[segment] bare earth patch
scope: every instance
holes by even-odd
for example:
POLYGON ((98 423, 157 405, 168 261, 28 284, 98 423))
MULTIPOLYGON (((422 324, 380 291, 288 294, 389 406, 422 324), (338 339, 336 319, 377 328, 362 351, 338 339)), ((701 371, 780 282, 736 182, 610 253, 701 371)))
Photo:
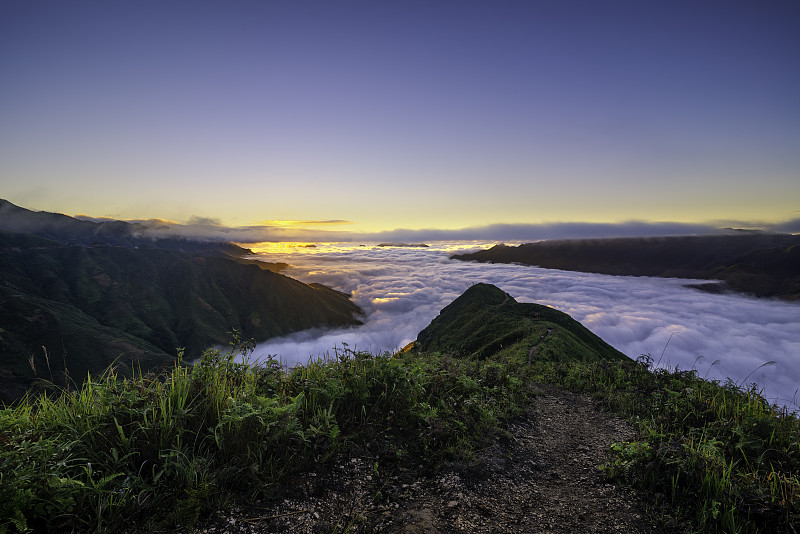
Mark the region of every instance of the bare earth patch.
POLYGON ((528 415, 508 426, 508 434, 477 454, 470 464, 454 463, 432 477, 422 477, 412 468, 398 468, 392 473, 383 473, 373 457, 353 455, 322 474, 311 473, 299 481, 291 497, 273 503, 222 512, 194 530, 195 534, 285 532, 310 533, 337 532, 381 532, 411 534, 429 534, 459 532, 482 533, 567 533, 582 532, 605 533, 638 533, 665 532, 646 517, 644 503, 632 489, 606 482, 597 467, 610 459, 609 448, 613 442, 631 440, 635 434, 626 422, 596 409, 589 398, 546 385, 538 385, 541 394, 534 399, 528 415))

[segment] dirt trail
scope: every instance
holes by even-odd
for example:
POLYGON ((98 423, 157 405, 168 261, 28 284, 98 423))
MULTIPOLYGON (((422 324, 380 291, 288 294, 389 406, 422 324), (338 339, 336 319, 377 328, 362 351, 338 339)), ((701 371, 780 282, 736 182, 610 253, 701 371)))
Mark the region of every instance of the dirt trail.
POLYGON ((482 451, 471 465, 454 465, 432 478, 415 478, 412 471, 401 471, 380 477, 371 458, 353 458, 342 462, 324 477, 312 474, 300 482, 298 497, 260 508, 228 511, 197 529, 195 533, 242 532, 287 532, 310 533, 337 532, 383 532, 409 534, 433 534, 459 532, 482 533, 641 533, 664 532, 646 521, 643 503, 631 489, 607 483, 596 467, 609 459, 608 450, 612 442, 632 439, 634 432, 623 420, 598 411, 588 398, 541 384, 542 394, 534 399, 528 416, 509 426, 510 436, 482 451))
POLYGON ((546 333, 542 335, 539 339, 530 349, 528 353, 528 365, 531 365, 534 356, 538 348, 545 339, 552 334, 552 328, 547 328, 546 333))

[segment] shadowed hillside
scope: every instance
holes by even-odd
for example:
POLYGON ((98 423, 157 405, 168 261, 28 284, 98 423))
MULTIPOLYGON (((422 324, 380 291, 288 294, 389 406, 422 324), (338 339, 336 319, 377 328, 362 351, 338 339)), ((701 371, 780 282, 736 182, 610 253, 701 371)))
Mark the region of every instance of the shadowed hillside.
POLYGON ((167 227, 157 229, 149 228, 141 224, 115 220, 99 222, 82 220, 58 213, 36 212, 20 207, 0 198, 0 230, 45 238, 63 244, 86 246, 99 245, 111 245, 132 248, 154 248, 179 251, 197 254, 221 254, 238 257, 251 252, 232 243, 224 242, 191 240, 186 238, 158 235, 159 231, 166 230, 167 227))
MULTIPOLYGON (((361 324, 354 316, 360 312, 347 295, 319 285, 311 286, 226 254, 240 249, 232 245, 194 243, 183 240, 147 240, 148 246, 122 246, 121 232, 105 243, 103 228, 126 228, 72 219, 63 215, 34 213, 4 202, 0 210, 12 214, 18 230, 23 226, 49 236, 60 236, 64 241, 0 230, 0 401, 8 402, 19 397, 37 377, 63 384, 84 379, 87 372, 98 373, 115 361, 123 371, 137 365, 145 369, 172 362, 178 348, 185 348, 185 358, 196 358, 210 345, 227 343, 233 329, 257 341, 313 327, 337 327, 361 324), (154 247, 166 243, 167 249, 154 247)), ((0 216, 0 224, 12 220, 0 216)))
POLYGON ((737 235, 571 240, 545 241, 515 246, 497 245, 489 249, 469 254, 453 255, 453 259, 497 263, 519 263, 547 268, 615 275, 649 276, 691 278, 723 281, 725 285, 705 284, 697 288, 709 291, 729 289, 762 297, 776 297, 789 300, 800 300, 800 236, 793 235, 752 233, 737 235))

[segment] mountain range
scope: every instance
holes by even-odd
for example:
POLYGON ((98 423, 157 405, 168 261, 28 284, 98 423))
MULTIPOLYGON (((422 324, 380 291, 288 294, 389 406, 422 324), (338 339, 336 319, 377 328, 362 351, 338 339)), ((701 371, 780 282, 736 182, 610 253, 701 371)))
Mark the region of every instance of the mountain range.
POLYGON ((305 284, 240 257, 249 251, 228 243, 200 242, 177 238, 154 239, 141 232, 139 226, 121 221, 97 222, 79 220, 65 215, 29 211, 0 200, 0 402, 11 402, 25 392, 38 377, 63 385, 83 380, 87 373, 99 373, 113 362, 123 371, 138 368, 144 370, 173 362, 180 347, 187 361, 198 357, 206 347, 229 342, 234 329, 244 338, 259 341, 314 327, 340 327, 360 324, 359 309, 345 294, 318 284, 305 284))
POLYGON ((756 232, 740 232, 727 235, 569 240, 544 241, 513 246, 500 244, 486 250, 450 256, 457 260, 499 263, 517 263, 545 268, 616 275, 672 277, 709 280, 708 283, 693 285, 699 289, 715 292, 729 290, 761 297, 770 297, 788 300, 800 300, 800 236, 788 234, 771 234, 756 232))

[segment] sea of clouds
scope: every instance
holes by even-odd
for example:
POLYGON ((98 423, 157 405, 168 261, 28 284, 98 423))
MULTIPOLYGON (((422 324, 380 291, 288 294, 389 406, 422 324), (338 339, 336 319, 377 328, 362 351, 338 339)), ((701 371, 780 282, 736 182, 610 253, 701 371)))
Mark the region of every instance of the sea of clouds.
POLYGON ((728 294, 709 294, 685 286, 699 281, 641 277, 623 277, 572 272, 509 264, 482 264, 448 259, 452 252, 470 247, 479 248, 476 243, 439 242, 427 248, 408 248, 328 244, 311 248, 259 253, 263 261, 284 262, 293 265, 285 274, 305 282, 318 282, 352 294, 353 301, 363 309, 365 325, 356 328, 328 331, 308 331, 258 344, 254 356, 262 358, 275 354, 286 366, 306 362, 311 358, 331 356, 346 343, 349 348, 374 352, 393 351, 414 340, 418 332, 428 325, 440 310, 476 282, 493 283, 521 302, 535 302, 563 310, 630 358, 649 353, 661 367, 695 369, 701 377, 745 384, 755 382, 769 400, 796 409, 800 398, 800 304, 728 294))

